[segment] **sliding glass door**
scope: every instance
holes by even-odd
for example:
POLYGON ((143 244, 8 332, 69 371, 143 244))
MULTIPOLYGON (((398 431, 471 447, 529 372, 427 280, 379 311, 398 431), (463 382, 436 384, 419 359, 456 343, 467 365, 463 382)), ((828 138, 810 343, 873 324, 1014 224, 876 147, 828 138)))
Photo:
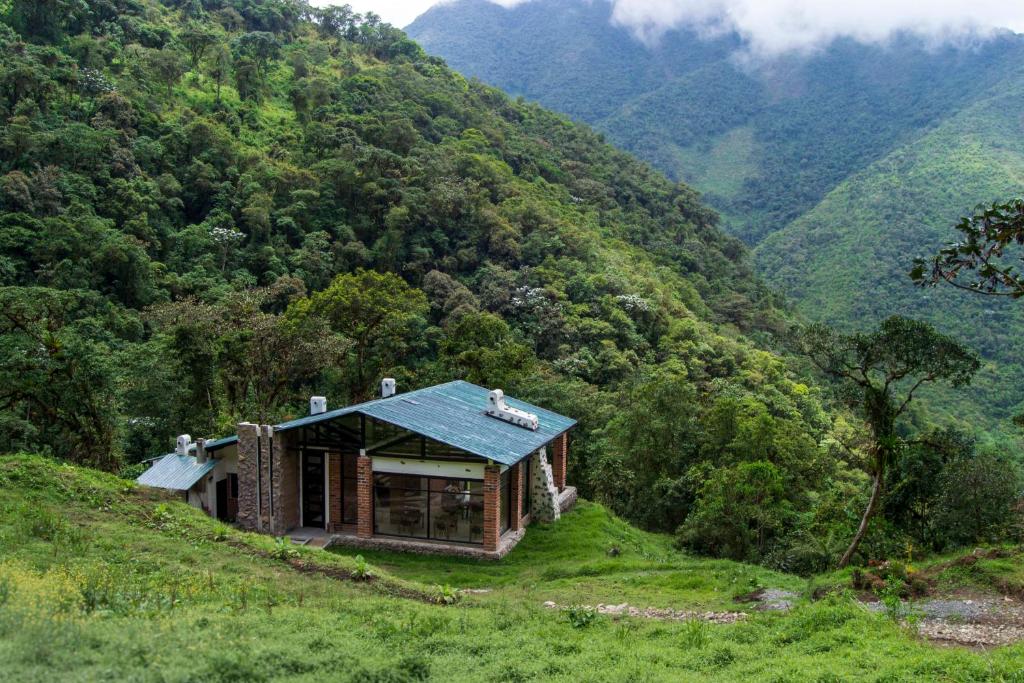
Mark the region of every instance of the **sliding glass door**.
POLYGON ((483 542, 483 485, 481 481, 380 473, 374 474, 374 530, 376 534, 478 544, 483 542))

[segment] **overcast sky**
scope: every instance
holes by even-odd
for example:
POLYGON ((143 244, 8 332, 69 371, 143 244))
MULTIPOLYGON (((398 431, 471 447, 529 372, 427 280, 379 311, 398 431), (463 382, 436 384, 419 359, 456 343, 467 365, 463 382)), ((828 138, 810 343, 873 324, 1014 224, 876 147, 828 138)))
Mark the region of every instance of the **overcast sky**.
MULTIPOLYGON (((895 31, 910 30, 941 38, 955 37, 999 27, 1024 32, 1024 0, 594 0, 614 2, 614 21, 633 30, 643 40, 657 40, 664 31, 674 27, 689 26, 710 32, 736 30, 747 39, 755 51, 773 53, 818 46, 838 36, 848 36, 864 41, 882 41, 895 31)), ((372 10, 394 25, 403 27, 439 0, 347 0, 360 12, 372 10)), ((491 0, 503 5, 512 5, 530 0, 491 0)), ((327 0, 315 0, 315 4, 332 4, 327 0)))

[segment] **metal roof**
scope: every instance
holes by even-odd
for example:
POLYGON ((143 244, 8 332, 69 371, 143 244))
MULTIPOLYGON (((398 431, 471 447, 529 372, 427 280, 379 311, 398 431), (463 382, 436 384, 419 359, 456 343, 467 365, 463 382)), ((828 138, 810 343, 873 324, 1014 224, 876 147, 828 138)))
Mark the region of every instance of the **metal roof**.
POLYGON ((166 455, 135 480, 140 484, 151 487, 184 491, 189 489, 216 466, 216 461, 210 460, 201 464, 193 456, 183 456, 173 453, 166 455))
POLYGON ((538 415, 540 426, 536 432, 486 415, 485 410, 490 389, 459 380, 312 416, 308 416, 277 425, 274 431, 283 431, 321 422, 354 413, 366 415, 489 460, 508 465, 514 464, 576 425, 575 420, 513 398, 506 398, 508 405, 538 415))

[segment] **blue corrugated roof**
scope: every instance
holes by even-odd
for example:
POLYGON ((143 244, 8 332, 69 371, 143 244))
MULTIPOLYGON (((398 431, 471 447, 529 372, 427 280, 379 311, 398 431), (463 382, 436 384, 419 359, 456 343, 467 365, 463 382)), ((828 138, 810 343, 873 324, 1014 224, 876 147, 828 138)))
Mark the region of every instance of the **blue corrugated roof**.
POLYGON ((152 487, 184 491, 189 489, 216 466, 216 461, 210 460, 201 464, 193 456, 183 456, 172 453, 166 455, 145 472, 136 480, 139 484, 152 487))
POLYGON ((347 414, 360 413, 501 464, 512 465, 548 443, 575 425, 575 420, 513 398, 506 398, 508 405, 538 415, 540 426, 536 432, 486 415, 485 410, 490 389, 459 380, 312 416, 308 416, 277 425, 275 431, 283 431, 336 418, 347 414))

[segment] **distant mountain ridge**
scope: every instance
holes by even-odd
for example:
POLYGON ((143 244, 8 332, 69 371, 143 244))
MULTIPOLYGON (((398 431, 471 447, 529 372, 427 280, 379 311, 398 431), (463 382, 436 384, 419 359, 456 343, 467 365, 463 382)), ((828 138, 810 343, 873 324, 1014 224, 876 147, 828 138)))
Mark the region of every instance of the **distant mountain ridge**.
POLYGON ((913 256, 930 251, 948 236, 952 221, 978 204, 1021 192, 1024 160, 1016 153, 1022 130, 1019 109, 999 107, 1023 86, 1024 36, 1006 32, 972 45, 936 46, 906 34, 881 47, 840 39, 813 55, 791 55, 753 65, 737 58, 744 46, 735 34, 707 40, 688 30, 673 30, 649 48, 612 22, 609 2, 534 0, 509 10, 483 0, 461 0, 433 8, 407 28, 409 35, 460 71, 589 123, 615 144, 633 152, 676 179, 692 184, 723 216, 725 228, 755 247, 761 274, 795 300, 805 313, 841 326, 862 327, 894 311, 925 318, 958 334, 992 361, 971 400, 992 403, 1003 416, 1022 408, 1016 361, 1024 325, 1020 305, 947 291, 921 292, 905 277, 913 256))

